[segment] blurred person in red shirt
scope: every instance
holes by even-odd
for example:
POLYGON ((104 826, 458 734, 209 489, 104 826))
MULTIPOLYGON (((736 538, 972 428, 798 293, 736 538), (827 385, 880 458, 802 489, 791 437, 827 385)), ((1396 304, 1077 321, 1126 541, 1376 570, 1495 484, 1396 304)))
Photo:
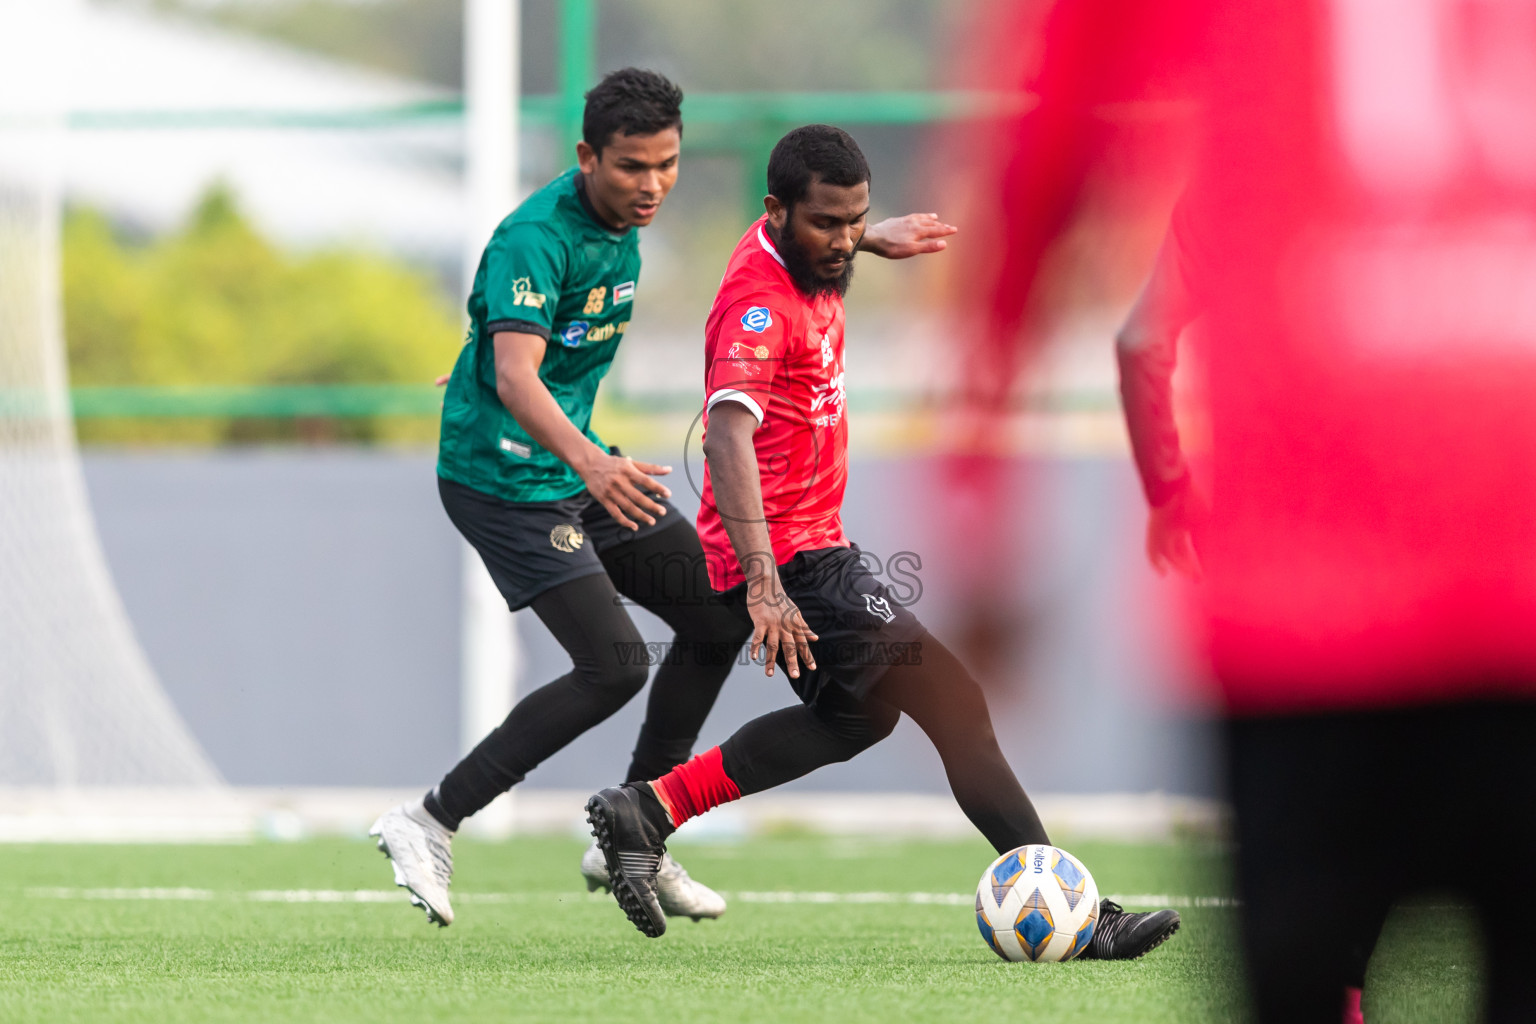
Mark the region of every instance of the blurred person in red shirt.
MULTIPOLYGON (((1037 262, 1075 200, 1093 153, 1093 67, 1144 67, 1151 82, 1160 56, 1199 70, 1203 141, 1180 214, 1200 248, 1201 338, 1210 439, 1209 513, 1198 525, 1201 624, 1227 722, 1227 775, 1236 818, 1245 951, 1260 1021, 1336 1021, 1355 946, 1398 898, 1418 890, 1453 891, 1473 904, 1486 937, 1488 1021, 1536 1020, 1529 931, 1510 910, 1533 896, 1528 863, 1536 853, 1536 762, 1526 755, 1536 736, 1536 5, 1518 0, 1206 0, 1162 7, 1163 31, 1147 39, 1122 31, 1140 5, 1114 0, 1062 0, 1046 24, 1035 106, 1009 141, 1020 160, 1074 169, 1068 176, 1037 171, 1004 183, 998 230, 1008 267, 1037 262)), ((1153 462, 1154 532, 1167 503, 1189 495, 1180 464, 1153 462)), ((1000 274, 992 278, 998 324, 1033 299, 1000 274)), ((1178 517, 1153 550, 1193 562, 1178 517)))
MULTIPOLYGON (((1202 285, 1211 272, 1202 266, 1203 241, 1190 222, 1188 201, 1176 207, 1150 276, 1115 339, 1122 402, 1135 463, 1149 508, 1144 544, 1148 560, 1160 575, 1172 571, 1191 581, 1203 579, 1195 536, 1206 524, 1208 501, 1196 483, 1181 443, 1172 384, 1180 336, 1204 311, 1202 285)), ((1350 925, 1355 937, 1349 948, 1350 964, 1345 976, 1343 1024, 1364 1024, 1362 1005, 1365 974, 1386 910, 1379 915, 1363 915, 1350 925)))

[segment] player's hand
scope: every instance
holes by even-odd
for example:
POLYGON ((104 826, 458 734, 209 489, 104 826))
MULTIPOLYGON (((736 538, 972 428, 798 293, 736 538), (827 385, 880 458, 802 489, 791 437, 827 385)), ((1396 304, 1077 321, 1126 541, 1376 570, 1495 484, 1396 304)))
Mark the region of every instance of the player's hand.
POLYGON ((435 379, 435 385, 439 387, 444 387, 451 377, 451 373, 449 374, 442 374, 435 379))
POLYGON ((819 639, 806 623, 799 609, 783 590, 775 570, 755 582, 748 582, 747 604, 753 627, 749 648, 749 657, 755 661, 760 649, 763 653, 766 676, 773 676, 778 653, 782 650, 787 672, 791 678, 799 678, 801 662, 810 670, 817 668, 808 643, 819 639))
POLYGON ((901 217, 889 218, 868 228, 859 247, 887 259, 902 259, 921 254, 941 252, 947 247, 945 238, 956 233, 958 228, 943 222, 934 213, 915 213, 901 217))
POLYGON ((1199 516, 1200 505, 1190 488, 1185 487, 1179 495, 1162 505, 1152 509, 1149 517, 1146 538, 1147 555, 1154 569, 1162 576, 1170 569, 1192 580, 1200 580, 1203 576, 1201 564, 1193 539, 1192 528, 1199 516))
POLYGON ((663 475, 671 473, 671 467, 638 462, 626 456, 612 455, 595 449, 591 461, 577 471, 590 492, 620 525, 630 529, 639 529, 639 524, 652 525, 667 510, 652 495, 670 498, 672 492, 648 474, 663 475))

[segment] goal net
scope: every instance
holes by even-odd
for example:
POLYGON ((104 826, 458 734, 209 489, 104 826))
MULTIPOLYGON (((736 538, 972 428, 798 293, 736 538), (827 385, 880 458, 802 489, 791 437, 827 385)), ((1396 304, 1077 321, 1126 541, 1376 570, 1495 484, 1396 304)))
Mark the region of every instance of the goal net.
POLYGON ((219 776, 162 690, 133 633, 108 571, 90 514, 69 409, 62 336, 60 282, 60 179, 72 0, 0 0, 0 786, 218 785, 219 776))

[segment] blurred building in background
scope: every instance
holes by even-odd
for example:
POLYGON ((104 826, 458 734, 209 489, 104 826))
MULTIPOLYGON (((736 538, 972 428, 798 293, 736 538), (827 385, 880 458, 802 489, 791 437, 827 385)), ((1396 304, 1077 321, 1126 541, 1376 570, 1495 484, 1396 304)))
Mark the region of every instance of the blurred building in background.
POLYGON ((173 229, 186 219, 212 183, 228 186, 262 232, 285 246, 366 245, 448 267, 456 265, 463 225, 461 126, 452 115, 456 93, 449 88, 373 71, 245 33, 128 5, 84 4, 76 21, 69 87, 70 116, 64 180, 69 201, 98 208, 128 229, 156 235, 173 229))

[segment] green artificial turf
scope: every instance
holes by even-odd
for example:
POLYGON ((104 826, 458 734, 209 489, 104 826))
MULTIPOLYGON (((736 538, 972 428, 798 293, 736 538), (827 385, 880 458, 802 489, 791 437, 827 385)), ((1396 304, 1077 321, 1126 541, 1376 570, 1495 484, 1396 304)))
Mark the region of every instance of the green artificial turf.
MULTIPOLYGON (((911 902, 903 893, 968 894, 993 855, 982 842, 891 842, 785 837, 725 845, 679 844, 673 850, 695 876, 729 893, 866 893, 868 902, 734 902, 720 921, 676 922, 659 941, 639 936, 607 897, 586 895, 576 871, 582 843, 558 838, 456 844, 455 925, 439 931, 397 891, 375 902, 280 902, 391 887, 387 862, 361 839, 233 846, 0 846, 0 1021, 414 1021, 900 1021, 1199 1022, 1243 1019, 1232 908, 1226 906, 1181 907, 1185 925, 1173 940, 1140 962, 1039 965, 1001 963, 982 942, 969 905, 911 902)), ((1390 924, 1367 987, 1370 1024, 1471 1020, 1477 973, 1472 931, 1457 911, 1428 906, 1400 912, 1390 924)), ((1105 893, 1222 897, 1228 895, 1228 865, 1221 851, 1201 845, 1127 845, 1067 843, 1090 866, 1105 893)))

